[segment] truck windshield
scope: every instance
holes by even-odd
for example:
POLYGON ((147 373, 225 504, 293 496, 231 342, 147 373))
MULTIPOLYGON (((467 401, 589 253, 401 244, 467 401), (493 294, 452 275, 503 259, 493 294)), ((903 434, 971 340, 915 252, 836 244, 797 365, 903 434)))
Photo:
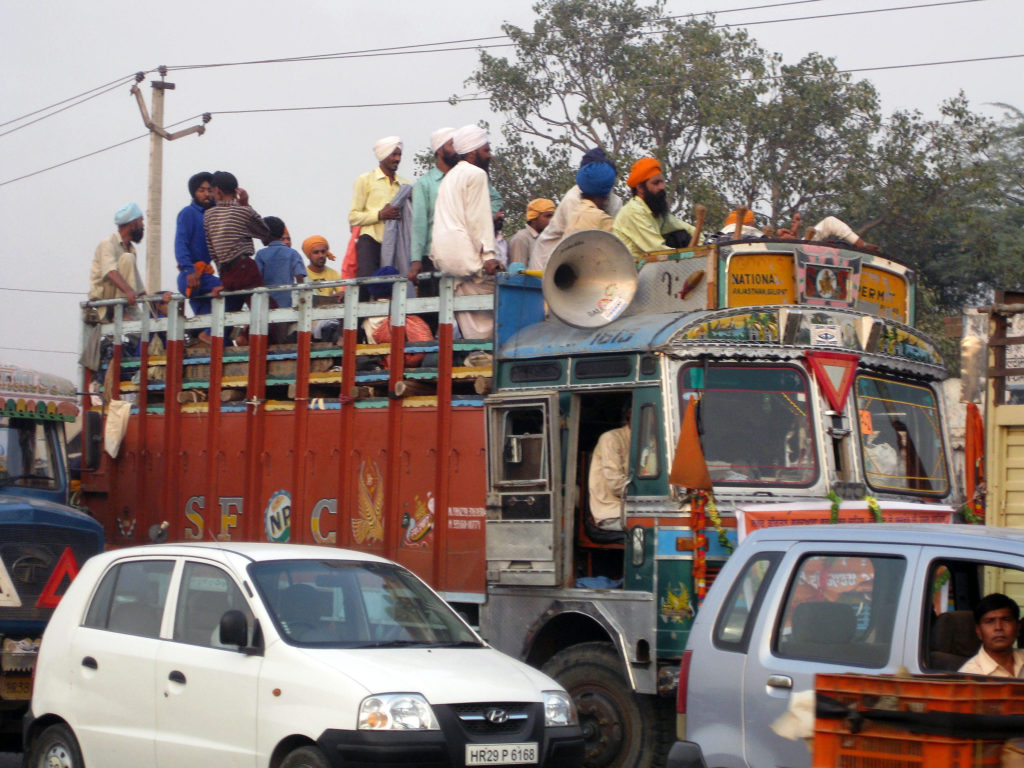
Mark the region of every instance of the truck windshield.
POLYGON ((452 609, 409 572, 392 564, 341 560, 282 560, 254 563, 249 569, 268 612, 287 641, 300 645, 341 648, 429 647, 483 647, 481 641, 452 609))
POLYGON ((923 493, 946 494, 949 486, 939 415, 934 394, 929 388, 869 375, 859 375, 855 387, 861 449, 866 480, 872 488, 917 495, 923 493))
POLYGON ((689 366, 682 369, 680 388, 681 398, 698 397, 698 422, 702 446, 712 481, 726 485, 753 485, 806 486, 814 482, 818 474, 814 432, 811 421, 807 378, 798 368, 788 367, 717 365, 689 366))
POLYGON ((0 416, 0 486, 12 486, 48 490, 59 490, 57 447, 53 430, 57 423, 36 421, 31 419, 0 416))

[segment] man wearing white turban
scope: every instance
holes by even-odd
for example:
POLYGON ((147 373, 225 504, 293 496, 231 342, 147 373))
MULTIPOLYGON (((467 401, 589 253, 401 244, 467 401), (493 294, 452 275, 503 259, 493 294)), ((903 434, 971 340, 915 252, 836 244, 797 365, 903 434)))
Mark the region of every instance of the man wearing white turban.
MULTIPOLYGON (((396 136, 388 136, 377 141, 372 148, 378 163, 377 167, 357 178, 354 185, 353 199, 349 215, 349 225, 361 227, 360 236, 356 243, 357 277, 369 277, 380 267, 381 247, 387 220, 401 218, 400 208, 390 204, 403 184, 410 184, 407 180, 396 175, 402 156, 402 140, 396 136)), ((360 289, 361 300, 366 300, 365 289, 360 289)))
MULTIPOLYGON (((494 294, 495 288, 495 274, 504 268, 495 257, 495 236, 491 208, 487 170, 492 157, 487 132, 473 124, 456 130, 453 137, 453 146, 461 161, 442 178, 435 207, 432 235, 431 256, 437 268, 443 272, 460 278, 455 290, 456 295, 494 294)), ((464 338, 490 338, 494 328, 493 310, 456 312, 455 314, 464 338)))
MULTIPOLYGON (((413 194, 413 219, 409 279, 414 281, 421 271, 434 272, 435 266, 430 255, 434 211, 439 187, 445 174, 458 163, 458 158, 454 150, 453 139, 455 128, 445 127, 433 132, 430 137, 431 149, 435 158, 435 166, 417 180, 413 194)), ((438 280, 433 279, 416 282, 416 289, 419 296, 436 296, 438 291, 438 280)))

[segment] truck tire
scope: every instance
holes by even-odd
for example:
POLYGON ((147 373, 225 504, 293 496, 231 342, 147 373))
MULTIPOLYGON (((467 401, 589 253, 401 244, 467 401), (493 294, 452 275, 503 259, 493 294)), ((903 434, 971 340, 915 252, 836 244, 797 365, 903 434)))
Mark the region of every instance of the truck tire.
POLYGON ((288 754, 280 764, 280 768, 330 768, 330 765, 326 757, 320 749, 314 746, 306 746, 294 750, 288 754))
POLYGON ((84 768, 84 764, 76 738, 70 728, 61 722, 47 727, 33 743, 26 764, 27 768, 84 768))
POLYGON ((656 696, 634 694, 623 670, 623 661, 612 644, 604 642, 591 642, 576 645, 560 651, 543 665, 542 671, 557 680, 574 698, 585 740, 584 765, 588 768, 652 768, 663 765, 670 738, 668 732, 669 706, 660 707, 656 696))

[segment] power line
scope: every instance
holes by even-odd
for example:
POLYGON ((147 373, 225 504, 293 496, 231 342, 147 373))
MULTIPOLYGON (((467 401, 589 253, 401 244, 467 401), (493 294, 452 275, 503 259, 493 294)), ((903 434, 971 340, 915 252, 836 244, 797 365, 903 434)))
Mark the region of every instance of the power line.
POLYGON ((747 22, 716 25, 717 28, 744 26, 743 27, 799 21, 817 20, 833 18, 920 9, 979 2, 985 0, 943 0, 939 2, 925 3, 876 9, 869 9, 794 17, 747 22))
POLYGON ((132 74, 101 85, 41 108, 4 122, 0 123, 0 128, 9 125, 62 105, 68 102, 88 95, 96 91, 113 87, 117 87, 133 80, 135 76, 132 74))
MULTIPOLYGON (((214 111, 208 114, 215 115, 248 114, 298 111, 375 108, 380 107, 425 105, 430 104, 453 103, 453 99, 443 99, 340 105, 320 105, 300 107, 277 107, 214 111)), ((886 65, 836 70, 837 74, 906 69, 1007 60, 1024 58, 1024 54, 1010 54, 997 56, 980 57, 894 65, 886 65)), ((149 136, 145 133, 42 169, 0 182, 1 187, 102 153, 149 136)), ((745 82, 759 80, 779 80, 781 75, 734 79, 729 82, 745 82)), ((454 97, 454 103, 477 101, 488 101, 488 97, 476 96, 454 97)), ((165 127, 169 128, 199 118, 199 114, 165 127)), ((671 85, 671 81, 657 84, 660 85, 671 85)))
POLYGON ((65 291, 49 290, 7 287, 0 287, 0 291, 21 292, 25 293, 40 294, 81 295, 82 295, 82 291, 65 291))
POLYGON ((0 133, 0 138, 42 121, 111 91, 119 88, 126 84, 126 81, 120 81, 115 84, 103 90, 95 92, 90 95, 73 102, 46 114, 0 133))
POLYGON ((4 346, 0 346, 0 349, 15 351, 30 352, 35 352, 53 354, 60 354, 77 355, 80 353, 76 351, 54 350, 16 347, 4 346))

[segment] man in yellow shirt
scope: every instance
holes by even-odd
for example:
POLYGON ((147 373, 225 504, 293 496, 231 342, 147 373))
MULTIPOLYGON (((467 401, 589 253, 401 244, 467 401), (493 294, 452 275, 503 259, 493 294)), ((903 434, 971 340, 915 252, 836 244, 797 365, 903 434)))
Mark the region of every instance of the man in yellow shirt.
MULTIPOLYGON (((373 151, 378 163, 377 167, 357 178, 354 185, 352 203, 349 215, 349 225, 362 227, 356 244, 357 266, 357 277, 370 277, 380 267, 381 247, 387 220, 401 219, 401 209, 390 203, 403 185, 411 183, 396 174, 402 158, 402 140, 396 136, 387 136, 374 143, 373 151)), ((365 289, 361 289, 361 298, 366 301, 365 289)))
POLYGON ((621 208, 615 219, 614 234, 625 243, 635 258, 639 259, 648 253, 665 249, 687 247, 695 227, 670 214, 666 195, 666 184, 660 163, 654 157, 645 157, 635 162, 626 181, 634 196, 621 208))

